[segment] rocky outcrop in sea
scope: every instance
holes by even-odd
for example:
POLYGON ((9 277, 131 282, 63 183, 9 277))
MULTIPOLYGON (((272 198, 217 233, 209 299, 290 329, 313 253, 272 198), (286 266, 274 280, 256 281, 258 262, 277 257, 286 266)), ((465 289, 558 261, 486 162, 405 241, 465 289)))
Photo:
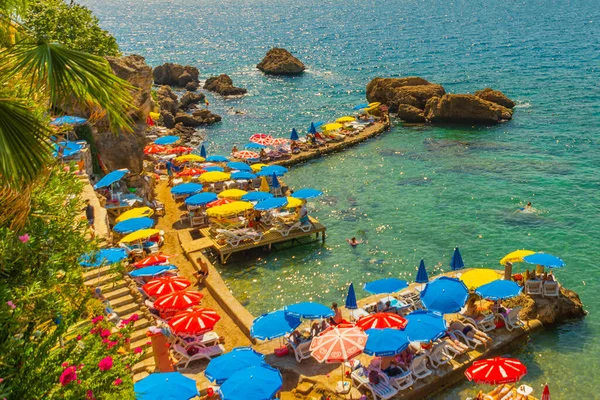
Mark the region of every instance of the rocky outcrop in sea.
POLYGON ((183 66, 179 64, 171 63, 165 63, 154 68, 152 72, 155 84, 160 85, 167 85, 187 88, 189 84, 189 87, 197 87, 199 80, 199 72, 198 68, 189 65, 183 66))
POLYGON ((271 48, 263 59, 257 66, 258 69, 266 74, 275 75, 298 75, 303 73, 306 67, 303 63, 291 54, 288 50, 281 48, 271 48))
POLYGON ((223 96, 233 96, 246 94, 247 90, 243 88, 233 86, 233 81, 229 76, 225 74, 220 75, 215 77, 211 77, 206 80, 203 89, 211 91, 217 93, 223 96))
POLYGON ((164 85, 157 90, 157 98, 161 116, 164 126, 168 128, 174 128, 176 124, 180 123, 184 126, 189 127, 195 127, 203 125, 210 125, 222 121, 220 116, 212 113, 206 109, 197 109, 196 104, 204 102, 205 98, 204 94, 200 93, 186 92, 180 99, 170 86, 164 85))

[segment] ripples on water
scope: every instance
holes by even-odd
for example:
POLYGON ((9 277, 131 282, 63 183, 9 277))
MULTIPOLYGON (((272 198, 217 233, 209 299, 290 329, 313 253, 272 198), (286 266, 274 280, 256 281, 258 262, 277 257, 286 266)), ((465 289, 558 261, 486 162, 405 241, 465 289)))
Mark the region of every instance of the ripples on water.
MULTIPOLYGON (((350 113, 353 105, 363 101, 365 85, 372 77, 418 75, 442 84, 449 92, 471 92, 489 86, 503 90, 518 103, 513 121, 496 127, 395 127, 392 132, 343 153, 293 169, 286 180, 295 187, 310 186, 324 190, 326 196, 311 203, 311 211, 329 228, 326 245, 314 244, 268 254, 257 253, 221 269, 233 292, 255 315, 304 298, 321 301, 343 300, 349 281, 359 288, 364 282, 389 275, 413 280, 421 256, 431 272, 447 266, 453 246, 460 245, 467 267, 494 266, 505 253, 520 247, 542 250, 562 256, 568 266, 556 273, 561 282, 579 293, 591 314, 585 319, 535 336, 529 345, 512 354, 526 361, 530 371, 525 381, 536 388, 548 381, 555 398, 598 398, 596 380, 600 362, 600 319, 595 315, 600 302, 598 268, 600 231, 598 189, 600 92, 598 86, 600 8, 595 1, 539 1, 491 3, 483 0, 463 1, 407 1, 367 2, 354 0, 341 2, 297 1, 126 1, 82 1, 98 13, 103 25, 115 34, 124 53, 141 53, 152 66, 167 61, 198 65, 203 78, 220 73, 229 73, 236 85, 247 88, 250 95, 226 101, 209 93, 211 109, 224 116, 224 123, 207 129, 209 153, 227 153, 233 143, 243 145, 250 134, 260 132, 286 136, 292 127, 304 128, 313 120, 328 120, 350 113), (272 46, 287 47, 310 68, 301 78, 265 77, 253 67, 272 46), (541 212, 527 215, 515 211, 529 200, 541 212), (355 235, 366 242, 352 250, 344 240, 355 235), (244 110, 246 115, 230 115, 229 108, 244 110)), ((466 383, 442 398, 460 398, 475 387, 466 383)))

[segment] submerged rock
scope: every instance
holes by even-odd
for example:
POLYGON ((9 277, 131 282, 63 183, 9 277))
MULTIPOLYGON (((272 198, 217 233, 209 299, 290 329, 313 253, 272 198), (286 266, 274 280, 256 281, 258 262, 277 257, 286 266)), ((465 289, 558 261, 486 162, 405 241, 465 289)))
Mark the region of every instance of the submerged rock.
POLYGON ((215 77, 211 77, 207 79, 204 85, 204 89, 217 93, 223 96, 243 95, 247 93, 246 89, 233 86, 233 81, 229 76, 225 74, 220 75, 215 77))
POLYGON ((263 59, 257 66, 258 69, 267 74, 278 75, 297 75, 302 73, 305 69, 305 65, 288 51, 282 48, 271 48, 263 59))
POLYGON ((515 107, 516 103, 510 99, 503 93, 500 91, 489 88, 485 88, 484 90, 474 92, 476 96, 480 98, 500 105, 507 108, 511 109, 515 107))
POLYGON ((190 81, 198 82, 199 74, 199 70, 195 67, 187 65, 186 67, 179 64, 169 63, 165 63, 165 64, 155 67, 153 71, 153 76, 155 84, 160 85, 180 86, 185 87, 190 81))
POLYGON ((494 124, 512 119, 512 110, 495 103, 485 100, 470 94, 447 94, 441 97, 432 97, 427 103, 425 107, 424 112, 426 119, 432 122, 472 122, 479 123, 494 124))
POLYGON ((555 325, 576 318, 583 318, 586 314, 583 305, 577 293, 561 286, 559 297, 549 297, 533 296, 522 294, 515 298, 504 301, 508 308, 522 307, 520 315, 522 319, 539 319, 545 326, 555 325))

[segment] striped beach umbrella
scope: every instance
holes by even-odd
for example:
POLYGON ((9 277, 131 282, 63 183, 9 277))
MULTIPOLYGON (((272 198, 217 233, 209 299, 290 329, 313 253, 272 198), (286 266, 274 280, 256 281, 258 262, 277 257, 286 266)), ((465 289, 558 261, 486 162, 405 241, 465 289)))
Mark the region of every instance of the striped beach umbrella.
POLYGON ((380 313, 371 314, 367 316, 362 317, 356 322, 356 326, 364 330, 365 331, 369 329, 380 329, 391 328, 404 329, 408 322, 403 316, 394 313, 384 312, 378 312, 380 313))
POLYGON ((367 336, 361 329, 349 324, 340 324, 340 325, 329 327, 318 336, 313 339, 310 346, 311 355, 320 363, 343 363, 352 359, 362 353, 367 341, 367 336))
POLYGON ((157 299, 154 304, 155 308, 162 311, 177 310, 185 310, 185 309, 199 304, 200 300, 203 298, 203 294, 195 291, 180 291, 167 294, 162 296, 157 299))
POLYGON ((271 135, 263 134, 253 134, 249 139, 250 142, 252 142, 267 146, 271 145, 273 138, 271 135))
POLYGON ((512 358, 496 357, 494 358, 474 361, 472 365, 465 371, 465 375, 469 381, 486 384, 497 385, 507 383, 513 383, 518 381, 524 377, 527 373, 527 368, 520 360, 512 358))
POLYGON ((187 279, 183 277, 177 276, 171 277, 163 277, 156 279, 152 280, 141 287, 148 296, 161 296, 175 292, 184 290, 191 285, 191 282, 187 279))
POLYGON ((216 311, 208 308, 200 308, 189 311, 178 312, 169 322, 169 325, 172 331, 179 334, 198 335, 211 331, 215 325, 221 318, 216 311))

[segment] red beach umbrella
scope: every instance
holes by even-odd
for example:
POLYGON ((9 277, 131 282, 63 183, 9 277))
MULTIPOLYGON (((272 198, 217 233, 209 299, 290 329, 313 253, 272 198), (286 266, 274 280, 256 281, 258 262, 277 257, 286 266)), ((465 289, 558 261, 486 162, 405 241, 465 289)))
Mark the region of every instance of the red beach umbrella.
POLYGON ((495 385, 507 383, 513 383, 519 381, 527 372, 527 368, 520 360, 512 358, 496 357, 494 358, 475 361, 465 372, 465 376, 471 381, 478 383, 482 383, 495 385))
POLYGON ((152 280, 141 287, 148 296, 161 296, 175 292, 184 290, 191 285, 190 281, 183 277, 177 276, 172 277, 164 277, 152 280))
POLYGON ((178 146, 167 150, 167 153, 170 154, 180 154, 189 153, 194 150, 192 149, 194 148, 182 146, 178 146))
POLYGON ((154 126, 155 124, 153 120, 150 116, 149 114, 146 119, 146 124, 149 126, 154 126))
POLYGON ((542 396, 540 400, 551 400, 551 398, 549 388, 547 384, 546 384, 543 391, 542 396))
POLYGON ((367 342, 367 335, 360 329, 350 324, 340 324, 340 325, 329 327, 318 336, 313 339, 310 346, 311 355, 320 363, 343 363, 361 354, 367 342))
POLYGON ((224 199, 219 199, 211 202, 206 205, 206 207, 207 209, 213 207, 228 204, 234 202, 235 200, 228 199, 226 198, 222 198, 224 199))
POLYGON ((183 176, 198 176, 206 172, 204 169, 194 168, 185 168, 184 170, 178 173, 177 174, 178 177, 183 176))
POLYGON ((165 311, 184 310, 188 308, 199 304, 200 300, 204 297, 201 293, 194 291, 180 291, 167 294, 162 296, 157 299, 154 304, 155 308, 161 311, 165 311))
POLYGON ((140 268, 150 266, 158 265, 163 264, 167 264, 172 256, 170 255, 160 254, 156 254, 145 258, 133 264, 136 268, 140 268))
POLYGON ((266 146, 267 146, 271 145, 273 138, 271 135, 263 134, 253 134, 249 139, 250 142, 252 142, 266 146))
POLYGON ((274 146, 278 146, 287 144, 291 141, 289 139, 283 138, 275 138, 271 141, 271 145, 274 146))
POLYGON ((168 150, 166 146, 160 145, 153 144, 146 146, 144 149, 144 153, 147 154, 154 154, 163 153, 167 151, 168 150))
POLYGON ((380 312, 378 313, 372 314, 361 318, 356 322, 356 326, 364 330, 365 331, 369 329, 380 329, 391 328, 404 329, 408 322, 405 318, 397 314, 386 312, 380 312))
POLYGON ((260 158, 260 155, 258 153, 245 150, 241 151, 240 151, 233 154, 234 157, 240 159, 256 159, 260 158))
POLYGON ((191 311, 185 311, 177 313, 169 322, 172 331, 179 334, 198 335, 203 334, 213 329, 215 325, 221 318, 216 311, 208 308, 199 308, 191 311))

